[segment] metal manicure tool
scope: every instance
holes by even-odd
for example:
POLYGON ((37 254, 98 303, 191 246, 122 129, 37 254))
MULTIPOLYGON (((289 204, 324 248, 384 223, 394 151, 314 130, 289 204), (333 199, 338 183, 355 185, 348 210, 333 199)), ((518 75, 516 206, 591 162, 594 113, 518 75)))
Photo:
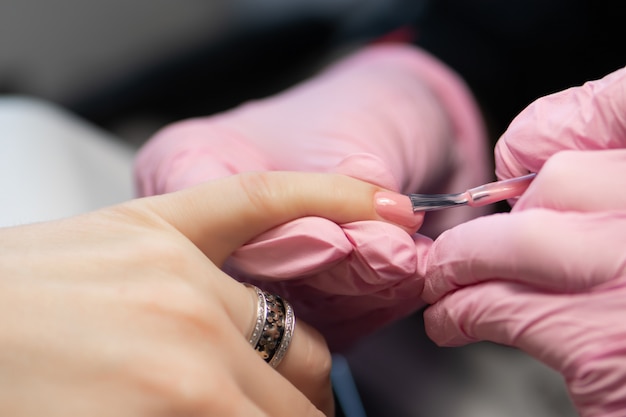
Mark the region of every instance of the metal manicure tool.
POLYGON ((500 201, 521 196, 536 176, 535 172, 527 175, 486 184, 473 188, 461 193, 453 194, 408 194, 414 212, 423 211, 431 211, 466 205, 474 207, 478 207, 494 203, 500 201))

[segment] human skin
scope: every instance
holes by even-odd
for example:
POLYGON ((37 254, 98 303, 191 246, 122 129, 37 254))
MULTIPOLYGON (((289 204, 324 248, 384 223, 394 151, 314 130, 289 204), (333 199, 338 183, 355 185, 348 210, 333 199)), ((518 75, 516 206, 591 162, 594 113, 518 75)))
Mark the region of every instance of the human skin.
MULTIPOLYGON (((142 195, 167 193, 226 175, 248 171, 292 170, 314 172, 335 172, 361 179, 398 192, 459 192, 490 180, 484 128, 476 104, 460 78, 435 58, 413 46, 397 44, 382 44, 366 47, 337 61, 312 78, 274 96, 248 102, 223 113, 176 122, 155 134, 138 153, 135 172, 139 191, 142 195)), ((399 228, 377 222, 363 221, 339 224, 315 217, 300 218, 260 235, 233 253, 227 264, 229 271, 240 280, 255 283, 284 293, 305 319, 322 332, 334 350, 341 350, 384 325, 412 313, 424 305, 414 303, 422 288, 425 259, 432 238, 442 230, 486 212, 479 208, 429 213, 421 235, 410 236, 399 228)))
POLYGON ((255 320, 255 293, 219 269, 230 253, 257 234, 300 216, 317 215, 340 223, 359 219, 384 220, 377 214, 375 194, 383 189, 345 176, 275 172, 240 174, 167 195, 140 199, 72 218, 0 230, 0 415, 19 417, 36 416, 244 416, 331 416, 334 410, 330 382, 330 354, 321 336, 299 319, 290 347, 276 371, 263 361, 248 343, 247 336, 255 320))

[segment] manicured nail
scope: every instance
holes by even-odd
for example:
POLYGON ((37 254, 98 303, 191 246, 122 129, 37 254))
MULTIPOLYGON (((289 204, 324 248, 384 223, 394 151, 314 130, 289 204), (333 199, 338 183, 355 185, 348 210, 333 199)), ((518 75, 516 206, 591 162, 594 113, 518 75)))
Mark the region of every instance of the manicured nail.
POLYGON ((382 191, 375 194, 375 208, 378 215, 387 220, 408 228, 415 228, 419 226, 423 219, 423 215, 414 213, 412 207, 411 202, 408 196, 396 193, 382 191))

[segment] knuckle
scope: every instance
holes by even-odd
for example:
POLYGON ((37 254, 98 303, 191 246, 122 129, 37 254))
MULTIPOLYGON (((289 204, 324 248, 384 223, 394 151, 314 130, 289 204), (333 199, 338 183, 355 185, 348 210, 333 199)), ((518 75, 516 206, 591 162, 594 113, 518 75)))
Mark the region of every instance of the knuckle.
POLYGON ((189 263, 189 252, 187 246, 182 243, 179 239, 171 238, 163 239, 155 238, 152 236, 146 236, 143 243, 144 245, 144 253, 152 259, 152 262, 156 262, 160 264, 160 266, 165 267, 169 270, 173 270, 178 271, 182 269, 186 270, 189 268, 182 268, 189 263))
POLYGON ((332 358, 330 352, 324 339, 318 332, 311 329, 309 341, 306 343, 304 352, 301 358, 298 359, 302 362, 298 365, 308 373, 308 378, 313 381, 321 383, 325 382, 329 380, 332 366, 332 358))
POLYGON ((194 414, 212 406, 218 409, 221 404, 221 401, 225 394, 219 395, 215 392, 218 388, 215 383, 211 378, 198 378, 196 374, 190 375, 179 374, 178 378, 174 380, 164 388, 166 397, 169 398, 170 406, 176 411, 176 415, 183 415, 194 414))
POLYGON ((207 303, 200 293, 190 286, 183 282, 177 282, 175 283, 169 283, 159 288, 156 301, 162 308, 167 315, 180 316, 196 321, 205 316, 208 316, 207 303))
POLYGON ((578 172, 581 163, 581 159, 584 155, 584 152, 573 150, 564 150, 556 153, 546 160, 546 161, 541 169, 542 176, 542 180, 557 183, 557 185, 565 179, 578 172))
POLYGON ((145 366, 139 371, 138 379, 141 386, 149 387, 150 395, 161 400, 161 408, 165 410, 167 415, 199 415, 205 413, 209 410, 216 415, 233 415, 232 410, 238 402, 239 391, 231 382, 228 376, 216 369, 209 369, 208 361, 202 360, 197 352, 187 351, 186 354, 168 358, 168 362, 161 362, 157 365, 145 366))
POLYGON ((249 401, 236 380, 233 371, 219 357, 219 350, 201 349, 195 344, 170 344, 166 346, 158 346, 151 351, 147 351, 133 363, 129 364, 128 370, 132 384, 153 401, 162 413, 157 415, 187 416, 204 415, 245 415, 238 409, 243 409, 249 401))
POLYGON ((221 335, 212 335, 196 329, 188 332, 184 325, 174 322, 176 331, 166 338, 162 338, 156 343, 140 343, 138 354, 132 355, 132 361, 126 363, 125 372, 133 386, 153 401, 163 415, 205 415, 207 411, 211 411, 212 415, 243 415, 232 412, 237 409, 236 404, 244 395, 234 379, 235 375, 224 360, 224 346, 219 346, 226 339, 221 335))
POLYGON ((218 337, 220 332, 218 312, 211 308, 211 304, 206 295, 200 292, 184 281, 174 281, 156 282, 152 281, 149 286, 143 283, 125 284, 114 295, 116 302, 125 304, 159 327, 166 327, 174 325, 178 328, 180 337, 194 338, 199 328, 203 332, 218 337))
POLYGON ((250 173, 244 173, 239 175, 239 180, 242 190, 253 206, 257 207, 259 205, 263 206, 274 197, 276 192, 275 187, 272 186, 269 173, 265 172, 252 172, 250 173))

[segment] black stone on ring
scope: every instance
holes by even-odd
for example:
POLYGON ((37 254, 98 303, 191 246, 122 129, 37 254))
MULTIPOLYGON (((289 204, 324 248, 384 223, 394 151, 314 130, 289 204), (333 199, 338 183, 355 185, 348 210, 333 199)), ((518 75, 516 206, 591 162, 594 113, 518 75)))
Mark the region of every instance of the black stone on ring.
POLYGON ((255 289, 257 296, 257 318, 255 326, 249 339, 250 343, 261 357, 275 369, 284 357, 291 341, 295 327, 295 315, 292 306, 285 300, 281 297, 261 290, 255 286, 247 285, 255 289))

